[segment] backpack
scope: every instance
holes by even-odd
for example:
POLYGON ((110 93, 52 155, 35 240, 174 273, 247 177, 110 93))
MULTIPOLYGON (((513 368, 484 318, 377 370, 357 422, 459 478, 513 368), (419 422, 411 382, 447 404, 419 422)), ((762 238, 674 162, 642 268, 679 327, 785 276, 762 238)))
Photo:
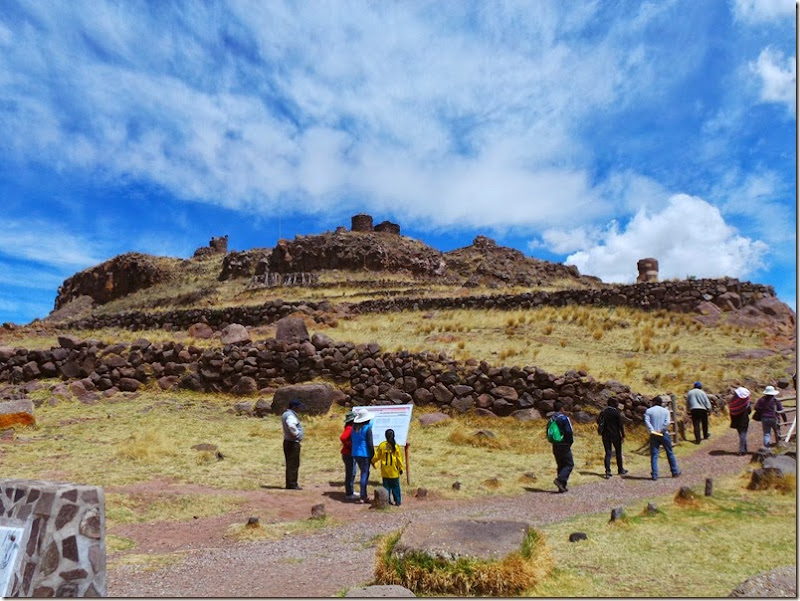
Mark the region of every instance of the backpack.
POLYGON ((605 429, 606 414, 605 410, 598 415, 597 420, 597 431, 600 436, 604 433, 605 429))
POLYGON ((548 443, 554 444, 562 442, 564 438, 564 436, 557 422, 556 421, 555 417, 551 417, 548 423, 546 431, 548 443))

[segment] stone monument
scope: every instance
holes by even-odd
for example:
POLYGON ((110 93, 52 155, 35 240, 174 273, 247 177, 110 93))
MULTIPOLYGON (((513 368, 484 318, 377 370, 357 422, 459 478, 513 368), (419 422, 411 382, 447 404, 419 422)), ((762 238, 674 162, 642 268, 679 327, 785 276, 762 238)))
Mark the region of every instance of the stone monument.
POLYGON ((652 258, 644 258, 637 262, 638 275, 636 283, 658 282, 658 270, 659 268, 657 259, 652 258))

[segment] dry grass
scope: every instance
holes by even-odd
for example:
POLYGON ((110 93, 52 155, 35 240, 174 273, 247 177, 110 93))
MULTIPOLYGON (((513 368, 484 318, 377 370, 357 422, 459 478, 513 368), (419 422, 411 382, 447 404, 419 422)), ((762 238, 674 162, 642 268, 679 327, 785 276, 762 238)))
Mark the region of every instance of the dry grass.
POLYGON ((521 550, 496 561, 461 558, 453 561, 432 557, 422 552, 408 553, 401 557, 394 556, 392 552, 401 536, 399 532, 386 537, 379 546, 376 558, 375 581, 380 584, 405 586, 419 596, 441 595, 446 596, 517 596, 541 582, 552 569, 553 564, 546 540, 532 528, 524 540, 521 550))
POLYGON ((627 519, 609 524, 608 513, 583 516, 543 527, 557 567, 542 583, 527 592, 528 596, 559 597, 725 597, 737 585, 754 574, 770 570, 780 565, 796 563, 796 493, 784 494, 775 491, 753 492, 747 490, 745 477, 715 481, 714 497, 703 497, 694 506, 680 506, 670 496, 653 499, 659 510, 654 516, 645 515, 639 506, 626 508, 627 519), (568 533, 575 531, 587 532, 588 540, 577 543, 567 542, 568 533), (660 578, 652 579, 655 565, 660 578))

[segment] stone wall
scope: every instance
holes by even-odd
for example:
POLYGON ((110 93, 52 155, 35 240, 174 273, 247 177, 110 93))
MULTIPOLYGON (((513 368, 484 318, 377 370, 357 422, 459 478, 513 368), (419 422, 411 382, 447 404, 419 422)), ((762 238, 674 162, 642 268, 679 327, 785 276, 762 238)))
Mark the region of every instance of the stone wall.
MULTIPOLYGON (((561 306, 572 305, 605 307, 624 306, 646 310, 662 309, 686 313, 695 311, 704 303, 711 303, 724 312, 756 304, 761 299, 776 296, 772 287, 729 278, 634 284, 555 291, 540 291, 518 294, 481 295, 448 298, 393 298, 370 300, 344 306, 349 313, 379 313, 407 310, 444 310, 451 309, 506 310, 530 309, 542 306, 561 306)), ((231 322, 249 326, 270 324, 296 311, 302 311, 314 314, 332 311, 334 307, 328 302, 299 301, 291 303, 278 299, 261 305, 215 309, 192 309, 163 312, 131 312, 97 316, 68 323, 65 327, 69 329, 97 329, 108 327, 134 330, 151 329, 186 329, 196 322, 204 322, 215 328, 220 329, 231 322)))
POLYGON ((95 597, 106 596, 105 504, 103 491, 100 487, 26 480, 7 479, 0 481, 0 526, 24 526, 25 532, 21 541, 8 595, 14 597, 95 597))
POLYGON ((73 393, 81 402, 97 403, 103 396, 118 391, 135 392, 145 383, 155 380, 162 389, 177 387, 200 391, 251 394, 263 388, 326 379, 340 384, 352 405, 415 403, 419 405, 435 405, 459 414, 479 408, 503 417, 519 410, 535 409, 542 414, 552 410, 555 399, 564 401, 568 410, 576 414, 588 406, 603 407, 610 394, 618 397, 626 417, 639 419, 649 400, 632 392, 629 387, 614 381, 600 382, 583 372, 570 371, 560 376, 550 374, 536 367, 502 367, 474 360, 458 361, 442 353, 383 352, 377 344, 359 345, 333 341, 323 334, 315 334, 310 341, 290 342, 272 339, 241 345, 227 345, 221 348, 203 349, 174 342, 153 344, 143 338, 131 344, 106 344, 99 341, 82 341, 70 336, 59 337, 60 346, 46 351, 0 348, 0 382, 26 382, 44 377, 59 377, 71 383, 53 394, 69 396, 73 393))
POLYGON ((351 230, 361 232, 373 232, 373 220, 372 216, 365 214, 359 214, 351 217, 351 230))

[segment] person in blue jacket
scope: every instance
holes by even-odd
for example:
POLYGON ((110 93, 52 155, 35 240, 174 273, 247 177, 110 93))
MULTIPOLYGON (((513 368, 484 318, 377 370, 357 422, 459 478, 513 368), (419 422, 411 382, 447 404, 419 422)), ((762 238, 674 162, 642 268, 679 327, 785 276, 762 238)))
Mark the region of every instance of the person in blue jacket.
POLYGON ((372 427, 371 421, 374 415, 365 408, 357 408, 355 411, 355 418, 353 421, 353 429, 351 435, 351 452, 353 459, 359 470, 360 481, 360 488, 359 503, 368 503, 367 487, 371 462, 374 456, 374 451, 372 427))

